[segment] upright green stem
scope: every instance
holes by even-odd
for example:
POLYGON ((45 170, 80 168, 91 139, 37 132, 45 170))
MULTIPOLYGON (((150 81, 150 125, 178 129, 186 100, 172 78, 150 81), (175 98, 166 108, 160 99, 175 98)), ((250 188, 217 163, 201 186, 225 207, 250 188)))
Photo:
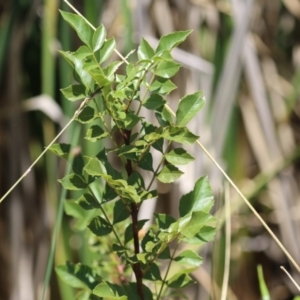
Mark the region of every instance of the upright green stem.
POLYGON ((170 270, 171 265, 176 253, 179 243, 178 240, 174 250, 172 254, 172 256, 169 261, 168 267, 167 268, 166 273, 163 280, 159 293, 157 297, 157 300, 159 300, 161 296, 164 286, 167 280, 168 275, 170 270))

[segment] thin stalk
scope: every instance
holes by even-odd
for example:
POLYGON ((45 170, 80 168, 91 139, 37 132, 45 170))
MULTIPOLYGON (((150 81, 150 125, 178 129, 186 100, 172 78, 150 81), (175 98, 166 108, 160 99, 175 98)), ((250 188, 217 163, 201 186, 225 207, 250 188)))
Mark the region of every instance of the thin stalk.
POLYGON ((225 257, 224 272, 222 286, 221 300, 226 300, 227 292, 228 288, 228 284, 230 267, 230 258, 231 238, 231 223, 230 202, 230 192, 228 182, 227 182, 225 186, 225 211, 226 215, 225 232, 225 257))
POLYGON ((283 266, 279 267, 284 271, 296 287, 298 290, 299 291, 300 291, 300 287, 297 283, 289 273, 283 266))
MULTIPOLYGON (((51 244, 49 256, 47 262, 45 277, 43 286, 42 299, 43 300, 45 299, 47 288, 48 288, 51 276, 53 263, 54 259, 55 251, 59 234, 61 226, 63 216, 64 206, 64 202, 66 195, 66 189, 62 189, 59 202, 58 205, 56 219, 53 234, 51 241, 51 244)), ((80 126, 76 126, 73 131, 72 138, 75 143, 79 138, 80 132, 80 126)), ((69 173, 71 169, 73 158, 74 157, 70 156, 67 167, 65 171, 65 175, 69 173)))
MULTIPOLYGON (((69 126, 82 111, 87 104, 91 99, 91 97, 88 97, 84 99, 79 108, 74 114, 72 118, 69 121, 57 135, 48 145, 44 150, 21 176, 13 185, 4 195, 0 200, 0 204, 14 189, 29 173, 35 165, 44 155, 48 150, 58 139, 65 131, 69 126)), ((95 92, 92 96, 93 97, 95 96, 95 92)))
POLYGON ((177 243, 173 252, 167 268, 166 273, 163 279, 161 287, 159 293, 157 297, 157 300, 159 300, 161 296, 163 289, 164 286, 167 280, 168 275, 170 270, 171 265, 176 253, 177 249, 179 245, 179 244, 178 240, 177 243))
MULTIPOLYGON (((243 200, 253 213, 262 224, 269 233, 274 240, 282 251, 284 252, 287 257, 297 270, 300 274, 300 267, 288 251, 274 233, 264 220, 262 218, 252 205, 237 186, 235 184, 219 164, 212 156, 209 152, 199 140, 196 141, 197 144, 204 152, 208 157, 215 165, 224 176, 230 184, 233 187, 243 200)), ((173 116, 176 116, 172 109, 166 104, 164 105, 173 116)))

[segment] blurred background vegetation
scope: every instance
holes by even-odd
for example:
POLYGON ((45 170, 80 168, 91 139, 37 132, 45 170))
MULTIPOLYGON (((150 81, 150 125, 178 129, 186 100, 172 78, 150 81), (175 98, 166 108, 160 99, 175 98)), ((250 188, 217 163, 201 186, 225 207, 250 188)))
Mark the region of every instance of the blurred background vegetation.
MULTIPOLYGON (((227 171, 296 259, 300 263, 300 193, 299 177, 300 101, 300 2, 296 0, 95 0, 75 0, 71 3, 94 25, 105 24, 109 37, 116 37, 118 51, 125 55, 137 46, 142 35, 155 47, 158 37, 176 30, 194 29, 182 47, 173 51, 174 58, 184 66, 174 80, 178 88, 168 99, 173 108, 183 95, 202 89, 206 95, 207 105, 190 128, 201 137, 202 142, 227 171)), ((77 108, 65 100, 58 90, 72 83, 72 71, 58 54, 58 49, 75 50, 79 43, 73 31, 60 17, 58 9, 71 11, 62 0, 1 0, 0 5, 0 197, 4 194, 55 136, 77 108)), ((59 228, 63 194, 56 180, 64 175, 65 165, 51 154, 46 154, 20 184, 0 206, 0 300, 41 299, 44 280, 54 226, 59 228)), ((225 222, 224 201, 229 198, 231 226, 230 269, 227 299, 260 300, 256 267, 261 264, 272 299, 294 299, 297 291, 279 267, 283 264, 299 283, 300 277, 261 225, 237 195, 227 187, 224 194, 224 178, 199 148, 190 149, 196 158, 196 162, 188 167, 184 178, 171 187, 159 185, 160 197, 163 202, 161 209, 172 211, 177 209, 178 194, 189 191, 199 176, 208 174, 216 196, 215 212, 225 222)), ((224 229, 221 228, 214 242, 200 252, 206 263, 192 275, 198 284, 188 291, 188 299, 220 299, 226 248, 224 229)), ((92 263, 85 233, 78 233, 71 218, 63 214, 53 265, 61 264, 68 260, 92 263)), ((74 299, 74 291, 63 284, 52 271, 50 284, 47 294, 48 299, 74 299)), ((93 151, 79 136, 79 130, 74 123, 59 141, 78 143, 88 151, 93 151)))

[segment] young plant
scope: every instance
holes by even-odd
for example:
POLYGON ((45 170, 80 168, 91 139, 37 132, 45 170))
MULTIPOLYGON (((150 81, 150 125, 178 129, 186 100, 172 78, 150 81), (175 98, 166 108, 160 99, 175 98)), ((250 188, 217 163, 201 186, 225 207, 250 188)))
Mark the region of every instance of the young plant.
MULTIPOLYGON (((95 263, 91 266, 69 263, 56 269, 59 276, 70 285, 79 290, 78 299, 142 299, 140 300, 171 298, 181 289, 194 282, 189 274, 202 263, 201 257, 192 250, 179 251, 181 244, 202 244, 212 239, 216 230, 216 220, 209 212, 213 204, 213 196, 207 177, 202 177, 197 180, 192 191, 181 197, 179 207, 179 220, 168 214, 159 213, 154 215, 155 223, 144 232, 143 227, 148 220, 138 220, 139 211, 144 202, 157 196, 157 190, 151 187, 156 179, 164 183, 172 183, 184 173, 176 166, 187 164, 195 159, 180 145, 191 145, 199 138, 185 127, 201 109, 205 102, 202 92, 197 92, 180 99, 175 118, 165 107, 165 96, 176 88, 170 79, 180 70, 180 65, 174 61, 170 53, 172 49, 185 40, 191 31, 174 32, 161 38, 155 51, 144 38, 137 50, 138 60, 134 63, 124 60, 107 62, 115 48, 115 39, 106 39, 106 30, 102 25, 93 31, 84 18, 71 13, 61 12, 62 16, 74 29, 84 45, 74 52, 60 52, 74 70, 75 83, 61 90, 65 97, 71 101, 83 100, 75 115, 77 121, 88 126, 85 138, 99 148, 96 155, 77 154, 73 159, 72 172, 59 181, 65 189, 79 191, 80 198, 66 202, 67 213, 77 216, 81 229, 89 228, 91 236, 91 248, 96 255, 95 263), (155 125, 142 114, 146 109, 152 111, 157 121, 155 125), (176 272, 171 274, 170 269, 171 264, 179 264, 183 266, 176 272), (160 153, 160 160, 155 164, 152 156, 153 150, 160 153)), ((73 154, 71 144, 55 144, 49 149, 62 158, 67 159, 73 154)))

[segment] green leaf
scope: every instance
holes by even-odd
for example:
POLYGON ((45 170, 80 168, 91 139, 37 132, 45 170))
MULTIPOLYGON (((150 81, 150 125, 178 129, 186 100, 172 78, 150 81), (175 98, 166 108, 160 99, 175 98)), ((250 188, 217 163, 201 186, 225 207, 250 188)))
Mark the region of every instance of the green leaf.
POLYGON ((129 185, 133 186, 138 190, 144 190, 145 188, 145 186, 143 178, 139 172, 135 171, 134 171, 127 180, 128 184, 129 185))
MULTIPOLYGON (((137 287, 137 283, 133 282, 128 283, 130 284, 124 285, 125 294, 127 295, 127 296, 129 300, 140 300, 140 297, 137 292, 138 288, 137 287)), ((142 289, 143 289, 144 299, 145 300, 153 300, 152 292, 151 291, 147 286, 143 284, 142 289)))
POLYGON ((123 61, 113 61, 113 62, 109 64, 106 68, 103 69, 103 71, 107 78, 111 81, 115 80, 114 79, 115 74, 118 69, 123 63, 123 61))
MULTIPOLYGON (((191 214, 191 218, 187 218, 188 222, 183 222, 180 226, 180 232, 184 237, 191 238, 198 234, 203 226, 208 225, 215 223, 216 223, 216 219, 211 215, 202 211, 196 211, 191 214)), ((183 217, 178 220, 183 220, 190 215, 187 215, 183 217)))
POLYGON ((127 207, 125 205, 122 200, 119 200, 115 202, 113 210, 113 224, 116 224, 125 220, 130 216, 130 214, 127 207))
POLYGON ((143 278, 147 280, 153 281, 157 281, 157 280, 161 281, 162 280, 159 267, 154 263, 152 263, 150 267, 146 273, 145 273, 143 278))
POLYGON ((92 142, 96 142, 102 139, 103 139, 109 135, 109 133, 104 131, 99 125, 92 125, 87 131, 87 135, 86 133, 85 139, 87 139, 92 142))
POLYGON ((176 148, 166 154, 165 155, 166 160, 170 163, 176 165, 184 165, 194 160, 194 157, 192 156, 188 153, 182 148, 176 148))
POLYGON ((80 123, 84 124, 87 123, 92 122, 96 117, 94 108, 93 108, 89 106, 85 106, 81 113, 78 115, 77 119, 80 123))
POLYGON ((79 78, 75 78, 77 79, 83 83, 83 84, 87 89, 91 89, 92 87, 93 80, 91 76, 84 68, 84 60, 80 59, 79 59, 73 54, 69 52, 63 52, 64 57, 69 61, 71 61, 74 65, 75 70, 79 78))
POLYGON ((87 184, 82 177, 77 175, 77 174, 72 173, 67 175, 62 179, 58 180, 63 186, 65 189, 70 190, 79 190, 84 189, 88 186, 87 184))
POLYGON ((107 235, 112 232, 112 226, 103 218, 99 216, 95 218, 94 218, 88 226, 88 227, 95 235, 99 236, 103 236, 107 235))
POLYGON ((105 41, 106 35, 106 31, 103 25, 101 24, 96 30, 93 35, 92 42, 92 46, 93 52, 95 52, 100 49, 105 41))
POLYGON ((171 126, 167 126, 169 127, 165 127, 161 135, 166 139, 183 144, 193 144, 199 137, 190 132, 186 127, 181 127, 171 126))
MULTIPOLYGON (((124 235, 124 243, 127 244, 133 237, 133 224, 131 223, 126 227, 124 235)), ((146 219, 144 220, 139 220, 138 223, 138 230, 141 230, 144 225, 148 220, 146 219)))
POLYGON ((181 240, 189 244, 204 244, 208 242, 213 238, 216 233, 217 229, 216 227, 208 226, 203 226, 198 233, 194 236, 190 238, 185 237, 181 237, 181 240))
POLYGON ((73 56, 79 59, 83 60, 88 57, 93 55, 93 52, 86 46, 81 46, 75 51, 77 52, 73 52, 73 56))
POLYGON ((127 296, 119 296, 114 293, 111 287, 115 286, 113 284, 109 284, 105 282, 103 282, 99 284, 93 289, 92 293, 97 296, 103 298, 107 300, 126 300, 128 299, 127 296))
POLYGON ((77 202, 82 208, 86 210, 97 209, 101 208, 101 205, 97 199, 96 199, 91 195, 87 193, 84 193, 77 201, 77 202))
POLYGON ((168 229, 172 223, 176 222, 176 220, 171 215, 163 214, 155 214, 155 219, 157 224, 160 229, 168 229))
POLYGON ((150 59, 155 55, 155 53, 153 49, 147 41, 146 41, 143 37, 139 47, 138 48, 138 52, 137 52, 139 60, 150 59))
POLYGON ((196 93, 189 95, 188 95, 184 97, 180 100, 176 114, 176 115, 177 123, 176 121, 177 126, 183 127, 187 125, 192 118, 202 109, 205 103, 205 99, 202 92, 196 92, 196 93))
POLYGON ((175 84, 170 81, 169 79, 158 77, 160 78, 157 78, 150 87, 149 90, 156 93, 166 95, 170 93, 172 91, 177 88, 175 84))
POLYGON ((159 107, 155 113, 155 115, 159 123, 162 127, 166 127, 170 125, 173 125, 174 123, 172 114, 165 108, 167 107, 159 107))
POLYGON ((96 213, 98 213, 96 209, 88 211, 82 208, 77 202, 73 200, 69 200, 64 202, 64 209, 66 214, 75 218, 76 220, 74 227, 76 230, 81 231, 85 230, 92 218, 94 218, 96 213))
POLYGON ((54 144, 48 149, 56 155, 60 157, 66 159, 64 160, 68 160, 71 148, 71 145, 69 144, 62 143, 58 144, 54 144))
POLYGON ((178 169, 178 168, 171 164, 167 164, 169 165, 165 165, 158 175, 157 177, 161 182, 165 183, 169 183, 173 182, 179 178, 183 173, 183 172, 178 169))
POLYGON ((85 265, 79 264, 81 263, 75 264, 68 262, 67 261, 67 265, 63 266, 59 266, 55 268, 55 270, 58 275, 62 280, 73 288, 92 289, 97 286, 97 285, 101 279, 91 268, 85 265))
POLYGON ((84 171, 89 175, 94 176, 98 176, 100 177, 107 174, 106 169, 103 163, 95 157, 86 157, 88 161, 84 168, 84 171))
POLYGON ((163 106, 166 102, 163 98, 163 97, 158 94, 151 94, 149 98, 145 100, 142 104, 143 106, 150 110, 155 110, 163 106))
POLYGON ((269 293, 268 288, 264 279, 263 270, 261 265, 259 265, 258 264, 257 269, 259 284, 260 291, 262 298, 262 300, 270 300, 271 298, 269 293))
POLYGON ((170 50, 172 49, 184 41, 187 37, 192 31, 190 30, 186 30, 188 31, 180 31, 169 34, 162 37, 161 38, 158 45, 157 50, 156 48, 156 53, 158 53, 161 51, 166 50, 170 50))
POLYGON ((138 166, 142 169, 149 171, 154 172, 153 167, 153 161, 152 154, 149 152, 145 154, 139 163, 138 166))
POLYGON ((103 72, 102 72, 98 69, 94 69, 96 70, 93 70, 89 72, 92 77, 99 86, 102 87, 106 86, 106 85, 110 84, 110 82, 106 76, 105 76, 103 72))
POLYGON ((93 31, 84 18, 78 15, 62 11, 60 11, 60 12, 62 16, 71 26, 76 32, 81 40, 90 48, 92 48, 92 41, 93 31))
POLYGON ((156 75, 165 78, 170 78, 176 74, 180 68, 181 66, 182 65, 172 61, 161 61, 158 65, 154 72, 156 75))
POLYGON ((193 190, 187 194, 182 196, 180 200, 179 209, 180 216, 182 217, 194 211, 203 211, 207 213, 208 213, 213 205, 214 198, 213 195, 207 176, 202 176, 204 177, 199 178, 195 184, 193 190))
POLYGON ((186 250, 182 252, 181 252, 174 260, 181 264, 186 264, 197 267, 201 265, 203 261, 203 259, 194 251, 190 250, 186 250))
POLYGON ((66 88, 62 89, 61 90, 61 91, 65 97, 66 98, 70 101, 75 101, 86 98, 87 97, 86 92, 86 88, 85 86, 80 84, 75 84, 77 85, 71 85, 66 88))
POLYGON ((190 278, 192 277, 185 273, 188 271, 183 271, 181 272, 180 272, 171 277, 167 282, 167 284, 169 287, 178 289, 179 288, 183 288, 191 284, 193 284, 196 282, 190 278))
POLYGON ((116 43, 115 42, 114 38, 111 38, 104 42, 104 43, 101 49, 100 50, 100 59, 99 64, 103 63, 105 61, 110 57, 113 52, 115 48, 116 43))

